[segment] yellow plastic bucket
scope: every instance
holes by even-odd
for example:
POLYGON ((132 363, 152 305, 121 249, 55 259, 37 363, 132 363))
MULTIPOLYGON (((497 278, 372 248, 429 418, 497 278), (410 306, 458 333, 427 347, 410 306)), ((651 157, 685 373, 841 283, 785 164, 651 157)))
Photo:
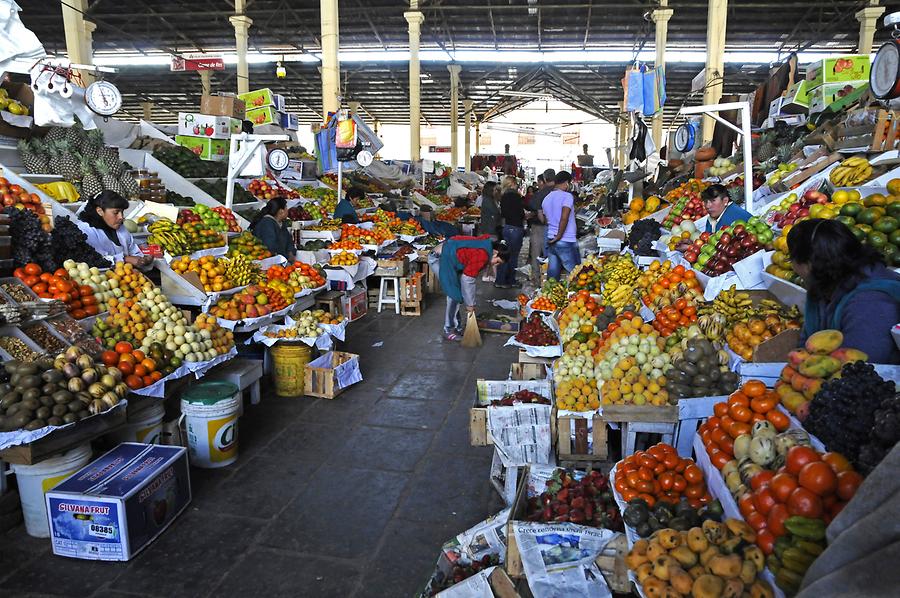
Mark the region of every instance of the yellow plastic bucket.
POLYGON ((276 343, 270 350, 273 362, 273 375, 276 395, 286 397, 295 397, 304 395, 304 385, 305 369, 311 358, 311 347, 301 344, 276 343))

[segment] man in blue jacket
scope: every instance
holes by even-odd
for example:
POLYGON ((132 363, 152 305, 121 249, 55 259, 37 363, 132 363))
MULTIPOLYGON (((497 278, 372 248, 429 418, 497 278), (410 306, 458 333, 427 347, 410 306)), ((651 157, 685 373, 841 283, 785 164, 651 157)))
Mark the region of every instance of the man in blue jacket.
POLYGON ((708 213, 706 232, 714 233, 738 220, 747 221, 752 215, 739 206, 731 202, 727 188, 719 184, 714 184, 705 189, 701 195, 708 213))

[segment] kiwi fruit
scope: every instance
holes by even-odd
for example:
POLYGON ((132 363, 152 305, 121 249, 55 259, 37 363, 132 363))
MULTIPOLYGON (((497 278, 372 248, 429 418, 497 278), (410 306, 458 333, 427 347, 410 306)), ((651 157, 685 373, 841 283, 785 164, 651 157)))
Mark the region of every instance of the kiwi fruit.
POLYGON ((16 372, 21 376, 34 376, 40 371, 38 365, 35 363, 27 363, 29 364, 21 363, 17 368, 16 372))
POLYGON ((18 402, 11 405, 11 406, 7 408, 6 413, 7 416, 11 416, 17 412, 23 407, 21 402, 18 402))
POLYGON ((29 411, 19 411, 12 417, 11 424, 13 430, 23 428, 27 424, 34 419, 33 416, 33 412, 29 411))
POLYGON ((36 376, 32 375, 25 375, 20 378, 16 386, 23 389, 37 388, 41 386, 41 379, 36 376))
POLYGON ((35 411, 36 417, 40 419, 45 420, 51 415, 51 411, 49 407, 43 406, 39 408, 35 411))
POLYGON ((21 377, 20 375, 16 373, 12 373, 11 377, 9 382, 14 388, 17 387, 21 377))
POLYGON ((67 404, 67 408, 69 412, 74 413, 81 411, 84 405, 81 401, 71 401, 67 404))
POLYGON ((49 384, 53 384, 57 385, 65 380, 64 374, 58 370, 51 368, 43 373, 41 376, 43 380, 49 384))
POLYGON ((23 427, 27 431, 31 431, 39 429, 44 427, 48 424, 42 419, 35 419, 30 422, 23 427))
POLYGON ((68 413, 64 415, 62 419, 65 424, 73 423, 79 420, 78 416, 74 413, 68 413))
POLYGON ((23 401, 34 400, 38 400, 42 395, 40 388, 29 388, 24 392, 22 393, 22 397, 23 401))
POLYGON ((74 397, 69 391, 65 390, 58 390, 52 394, 52 400, 57 404, 66 404, 72 401, 74 397))

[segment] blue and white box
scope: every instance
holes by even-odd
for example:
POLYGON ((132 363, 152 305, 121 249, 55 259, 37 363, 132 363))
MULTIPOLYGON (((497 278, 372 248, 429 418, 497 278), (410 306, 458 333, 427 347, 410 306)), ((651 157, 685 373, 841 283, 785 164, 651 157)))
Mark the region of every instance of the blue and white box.
POLYGON ((51 533, 52 550, 55 555, 92 560, 128 561, 163 532, 191 501, 190 475, 186 449, 182 447, 128 443, 123 443, 74 474, 46 493, 45 497, 51 533))

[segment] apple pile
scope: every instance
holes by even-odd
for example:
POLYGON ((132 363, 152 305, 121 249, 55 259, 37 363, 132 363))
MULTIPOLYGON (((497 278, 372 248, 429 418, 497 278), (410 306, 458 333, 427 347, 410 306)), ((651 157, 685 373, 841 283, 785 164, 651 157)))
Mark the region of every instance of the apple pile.
POLYGON ((702 191, 706 188, 706 184, 696 179, 692 179, 667 194, 666 200, 673 204, 670 211, 662 224, 664 228, 670 229, 675 225, 680 224, 686 220, 696 221, 707 213, 701 197, 702 191))
POLYGON ((526 390, 520 390, 514 393, 508 393, 500 399, 492 400, 489 406, 493 407, 502 406, 512 406, 518 404, 540 404, 551 405, 550 400, 532 391, 526 390))
POLYGON ((246 319, 262 317, 286 308, 288 304, 282 295, 275 289, 259 285, 252 285, 228 298, 222 298, 213 306, 209 309, 209 313, 219 318, 235 321, 246 319))
POLYGON ((302 205, 294 207, 288 209, 288 218, 293 221, 309 221, 318 219, 318 217, 312 215, 305 206, 302 205))
POLYGON ((829 203, 829 197, 825 194, 816 190, 809 190, 804 193, 803 196, 798 198, 796 194, 792 193, 785 198, 781 203, 774 206, 765 214, 765 221, 770 224, 783 228, 795 224, 798 220, 810 217, 810 210, 814 205, 819 204, 824 205, 829 203))
POLYGON ((212 211, 219 215, 224 220, 227 227, 227 232, 241 232, 241 228, 237 221, 233 211, 223 206, 212 207, 212 211))
POLYGON ((248 191, 258 199, 263 200, 267 200, 279 197, 283 197, 287 199, 297 199, 301 197, 297 192, 279 185, 273 181, 268 181, 264 179, 255 179, 248 184, 248 191))
POLYGON ((533 346, 551 346, 558 345, 560 342, 556 334, 542 319, 540 313, 535 312, 521 325, 520 329, 515 338, 518 342, 533 346))
POLYGON ((735 263, 770 245, 774 236, 764 222, 753 216, 748 222, 736 221, 733 225, 727 226, 703 240, 705 233, 685 252, 685 258, 709 276, 718 276, 730 271, 735 263))

